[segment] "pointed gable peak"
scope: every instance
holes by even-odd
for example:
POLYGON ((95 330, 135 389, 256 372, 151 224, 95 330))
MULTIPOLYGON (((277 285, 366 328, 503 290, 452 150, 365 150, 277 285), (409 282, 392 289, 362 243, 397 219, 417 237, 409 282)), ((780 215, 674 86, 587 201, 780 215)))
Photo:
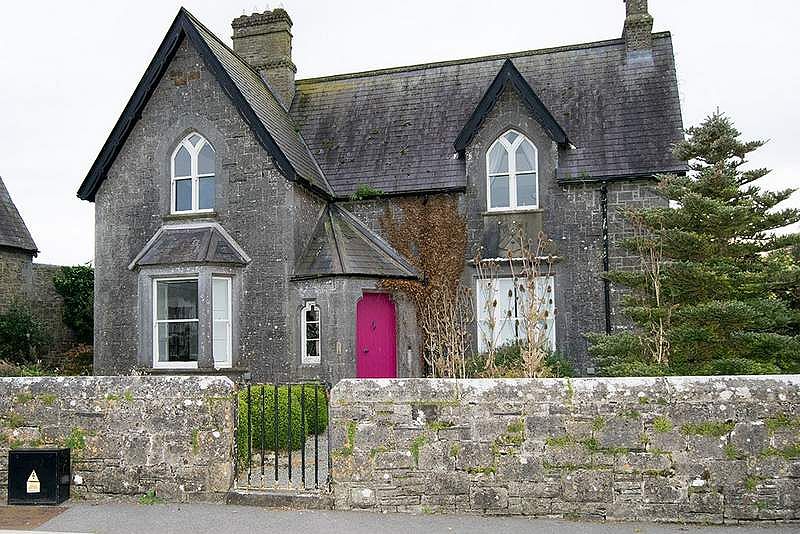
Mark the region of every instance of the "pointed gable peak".
POLYGON ((454 142, 455 151, 463 152, 474 136, 489 113, 493 108, 503 90, 507 87, 514 88, 531 113, 537 120, 551 139, 561 145, 570 144, 565 132, 528 83, 510 59, 506 59, 499 71, 479 102, 476 108, 454 142))
POLYGON ((186 8, 181 7, 156 53, 78 191, 77 196, 83 200, 94 201, 95 196, 115 159, 141 115, 142 111, 167 70, 171 61, 184 39, 188 40, 201 57, 206 67, 216 79, 260 144, 272 157, 281 173, 290 181, 297 181, 326 198, 332 198, 333 191, 302 137, 286 111, 271 90, 251 67, 199 21, 186 8))

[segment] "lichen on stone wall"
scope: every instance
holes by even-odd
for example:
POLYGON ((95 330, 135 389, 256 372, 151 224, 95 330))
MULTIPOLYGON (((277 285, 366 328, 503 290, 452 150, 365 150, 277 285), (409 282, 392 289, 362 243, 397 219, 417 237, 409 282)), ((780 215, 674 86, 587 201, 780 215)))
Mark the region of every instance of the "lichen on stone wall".
POLYGON ((685 377, 616 379, 446 380, 341 381, 332 391, 332 428, 345 428, 356 421, 358 440, 341 433, 340 442, 347 445, 348 457, 334 456, 333 463, 335 500, 338 508, 367 508, 399 512, 506 514, 604 519, 636 519, 714 523, 799 518, 800 428, 800 377, 793 376, 765 377, 685 377))

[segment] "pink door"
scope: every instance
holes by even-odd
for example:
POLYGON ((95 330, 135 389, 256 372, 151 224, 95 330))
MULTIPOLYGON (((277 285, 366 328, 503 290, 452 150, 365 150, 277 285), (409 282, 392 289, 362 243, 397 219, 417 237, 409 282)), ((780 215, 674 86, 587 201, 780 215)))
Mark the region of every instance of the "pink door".
POLYGON ((357 303, 356 360, 357 378, 396 378, 397 374, 396 355, 396 316, 395 305, 388 294, 378 293, 365 293, 357 303))

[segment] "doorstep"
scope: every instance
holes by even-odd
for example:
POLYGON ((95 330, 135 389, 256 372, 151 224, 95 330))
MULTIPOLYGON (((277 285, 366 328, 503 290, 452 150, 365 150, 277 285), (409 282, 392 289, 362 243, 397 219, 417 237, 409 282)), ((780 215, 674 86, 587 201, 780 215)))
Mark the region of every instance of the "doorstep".
POLYGON ((327 493, 268 490, 252 490, 236 489, 228 492, 225 499, 225 504, 251 506, 270 508, 298 509, 311 510, 333 510, 333 500, 331 495, 327 493))

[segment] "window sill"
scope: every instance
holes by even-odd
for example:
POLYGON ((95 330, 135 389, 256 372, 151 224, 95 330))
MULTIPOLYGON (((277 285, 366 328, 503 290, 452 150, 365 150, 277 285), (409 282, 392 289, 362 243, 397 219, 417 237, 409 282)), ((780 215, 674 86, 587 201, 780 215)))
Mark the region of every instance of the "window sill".
POLYGON ((236 368, 232 367, 216 368, 179 367, 175 368, 156 367, 147 370, 148 374, 155 375, 181 374, 198 375, 240 375, 249 371, 245 368, 236 368))
POLYGON ((170 213, 162 216, 162 221, 180 221, 202 219, 218 219, 218 214, 214 211, 205 211, 203 212, 170 213))
POLYGON ((541 208, 525 208, 523 209, 495 210, 485 211, 480 214, 483 216, 508 215, 524 214, 529 213, 541 213, 545 210, 541 208))

